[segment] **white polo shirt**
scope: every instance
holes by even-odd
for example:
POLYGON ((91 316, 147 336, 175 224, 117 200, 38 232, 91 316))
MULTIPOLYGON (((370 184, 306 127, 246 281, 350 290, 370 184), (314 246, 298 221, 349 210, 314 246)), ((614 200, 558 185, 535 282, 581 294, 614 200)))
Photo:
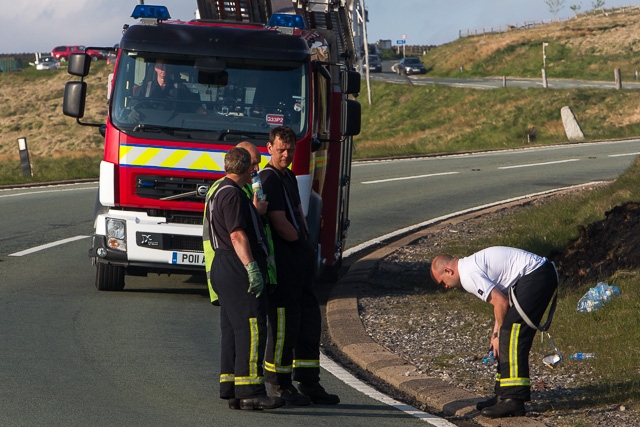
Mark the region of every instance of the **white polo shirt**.
POLYGON ((492 289, 496 286, 506 295, 509 287, 516 283, 522 277, 532 272, 545 263, 548 259, 521 249, 501 246, 490 247, 458 260, 458 268, 461 284, 466 291, 486 301, 492 289))

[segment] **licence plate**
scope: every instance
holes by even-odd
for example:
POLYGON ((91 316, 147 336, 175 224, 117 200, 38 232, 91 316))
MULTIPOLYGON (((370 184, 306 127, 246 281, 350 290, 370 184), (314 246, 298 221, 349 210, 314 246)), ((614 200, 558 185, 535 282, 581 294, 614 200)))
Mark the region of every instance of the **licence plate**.
POLYGON ((172 255, 171 264, 188 265, 200 265, 204 266, 205 262, 203 253, 185 252, 173 252, 172 255))

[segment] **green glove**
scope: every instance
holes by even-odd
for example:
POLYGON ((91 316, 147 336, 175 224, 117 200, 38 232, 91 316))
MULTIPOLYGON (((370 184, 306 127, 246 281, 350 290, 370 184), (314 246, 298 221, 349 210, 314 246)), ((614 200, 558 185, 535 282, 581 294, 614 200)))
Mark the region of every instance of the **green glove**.
POLYGON ((256 298, 260 297, 263 291, 264 287, 264 282, 262 274, 258 265, 257 261, 253 261, 244 266, 248 272, 249 282, 249 287, 248 292, 255 294, 256 298))

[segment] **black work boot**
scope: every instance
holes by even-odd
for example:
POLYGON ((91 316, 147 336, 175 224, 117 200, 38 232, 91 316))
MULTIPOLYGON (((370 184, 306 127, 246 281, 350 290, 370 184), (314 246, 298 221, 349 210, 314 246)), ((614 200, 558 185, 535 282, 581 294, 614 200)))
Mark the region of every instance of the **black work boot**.
POLYGON ((301 394, 298 391, 292 384, 286 386, 272 385, 269 388, 268 395, 281 398, 285 401, 287 405, 299 406, 303 406, 310 405, 312 401, 309 397, 301 394))
POLYGON ((479 412, 486 408, 493 406, 498 403, 498 397, 495 395, 490 398, 479 402, 476 404, 476 408, 479 412))
POLYGON ((525 409, 525 405, 523 400, 507 398, 508 399, 503 399, 494 405, 490 407, 484 408, 481 412, 482 415, 491 418, 499 418, 515 416, 525 416, 526 413, 525 409))
POLYGON ((332 405, 337 404, 341 401, 338 396, 334 394, 330 394, 326 392, 324 388, 320 385, 318 381, 314 381, 310 382, 298 382, 298 389, 301 394, 309 397, 313 403, 327 405, 332 405))
POLYGON ((278 397, 272 397, 264 395, 259 397, 240 399, 239 404, 240 409, 245 410, 255 410, 274 409, 285 405, 285 401, 278 397))

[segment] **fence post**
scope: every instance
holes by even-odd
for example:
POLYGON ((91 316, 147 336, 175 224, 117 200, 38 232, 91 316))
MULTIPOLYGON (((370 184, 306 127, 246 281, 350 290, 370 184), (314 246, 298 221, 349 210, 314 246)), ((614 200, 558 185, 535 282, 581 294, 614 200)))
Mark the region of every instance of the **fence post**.
POLYGON ((616 89, 620 90, 622 87, 621 72, 620 68, 616 68, 614 71, 614 73, 616 89))
POLYGON ((542 71, 542 78, 543 88, 548 88, 548 85, 546 73, 546 69, 543 68, 541 71, 542 71))

